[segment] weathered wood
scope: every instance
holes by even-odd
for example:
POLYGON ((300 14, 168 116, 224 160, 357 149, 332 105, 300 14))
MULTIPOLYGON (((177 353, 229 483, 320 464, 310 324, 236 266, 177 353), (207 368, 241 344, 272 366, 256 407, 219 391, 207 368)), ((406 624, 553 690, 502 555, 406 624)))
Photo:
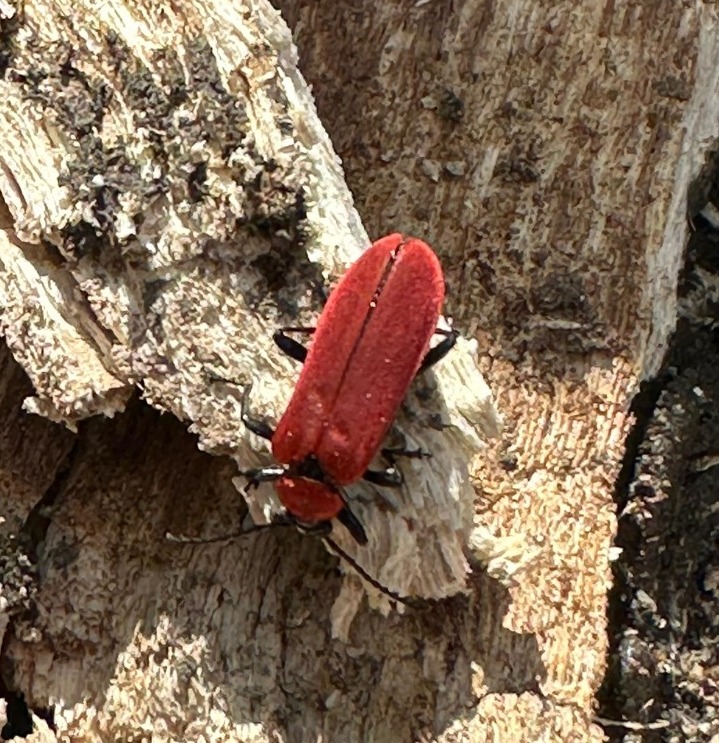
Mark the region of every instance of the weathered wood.
MULTIPOLYGON (((332 275, 367 243, 335 156, 314 111, 308 89, 295 69, 290 36, 278 13, 265 3, 230 9, 219 3, 187 4, 182 14, 151 3, 87 4, 80 35, 70 21, 81 7, 26 5, 8 44, 3 134, 17 144, 3 156, 4 189, 13 227, 4 233, 4 332, 11 348, 31 376, 38 395, 27 408, 71 423, 92 413, 120 410, 134 385, 150 403, 192 423, 202 449, 232 454, 245 466, 255 457, 239 416, 239 389, 212 381, 217 376, 254 383, 253 406, 276 417, 297 371, 271 347, 270 327, 307 316, 328 268, 332 275), (32 34, 33 43, 25 43, 21 28, 32 34)), ((400 593, 439 598, 463 590, 467 571, 462 534, 472 525, 472 489, 466 477, 466 460, 480 448, 479 433, 496 433, 498 421, 488 391, 474 365, 472 345, 463 343, 438 378, 432 413, 444 397, 446 430, 442 435, 425 425, 421 415, 403 416, 406 435, 435 454, 432 467, 407 468, 407 483, 392 513, 358 506, 375 546, 362 554, 364 568, 400 593), (406 560, 393 559, 400 546, 406 560)), ((336 609, 335 632, 344 633, 364 592, 354 580, 336 609)), ((272 489, 263 488, 251 502, 256 518, 262 517, 272 489)), ((340 530, 338 538, 349 552, 357 551, 340 530)))
MULTIPOLYGON (((308 314, 318 289, 367 243, 336 161, 314 112, 282 21, 262 3, 197 2, 25 3, 22 17, 2 24, 2 90, 0 170, 3 333, 37 390, 31 410, 78 424, 78 437, 33 418, 0 448, 6 535, 19 531, 40 549, 31 615, 21 600, 6 615, 3 665, 6 684, 35 707, 53 706, 60 739, 197 738, 232 740, 600 740, 591 705, 604 668, 606 596, 614 521, 612 488, 623 457, 629 402, 639 380, 656 370, 676 317, 675 289, 685 235, 684 198, 708 137, 715 135, 717 19, 712 6, 664 2, 653 6, 464 2, 284 3, 320 113, 339 152, 363 219, 373 237, 397 229, 420 235, 436 247, 447 269, 450 313, 466 335, 480 341, 482 368, 508 420, 502 441, 475 465, 480 553, 497 552, 493 575, 520 569, 510 590, 478 568, 470 579, 470 595, 387 619, 364 607, 346 630, 362 593, 330 576, 334 563, 317 543, 293 534, 266 534, 203 549, 168 545, 164 530, 217 533, 239 518, 232 460, 202 454, 179 420, 190 421, 203 447, 247 462, 252 453, 238 423, 236 394, 208 386, 206 370, 258 382, 258 407, 276 414, 295 372, 268 347, 269 329, 284 315, 308 314), (135 386, 165 417, 136 401, 112 420, 82 418, 123 408, 135 386), (496 537, 517 535, 517 553, 502 554, 496 537), (330 638, 331 623, 349 637, 330 638)), ((467 512, 457 475, 480 430, 496 422, 483 389, 462 391, 477 379, 466 348, 435 376, 454 430, 427 434, 439 471, 427 477, 410 471, 411 493, 426 493, 418 505, 402 501, 396 514, 371 505, 363 510, 378 541, 368 558, 381 579, 439 595, 457 590, 465 569, 459 554, 467 512), (407 514, 426 519, 415 543, 405 538, 407 514)), ((17 417, 23 390, 10 364, 2 388, 3 427, 17 417)), ((404 430, 421 441, 421 426, 403 419, 404 430)))
MULTIPOLYGON (((60 464, 47 461, 49 486, 18 503, 12 482, 3 495, 17 515, 5 530, 7 560, 17 562, 18 593, 28 581, 34 592, 29 603, 8 607, 4 648, 7 686, 35 708, 51 707, 59 737, 125 739, 149 729, 178 739, 189 735, 188 726, 209 736, 249 738, 243 724, 258 720, 257 735, 263 738, 293 698, 315 717, 289 721, 299 728, 356 726, 361 708, 343 704, 335 715, 317 712, 311 688, 330 702, 350 681, 327 681, 327 658, 305 658, 309 647, 327 647, 330 632, 345 641, 334 646, 344 667, 356 646, 380 641, 371 658, 386 656, 392 623, 363 609, 361 638, 347 636, 365 592, 355 576, 345 581, 338 598, 336 582, 316 578, 335 562, 316 545, 289 535, 261 534, 234 544, 202 548, 169 544, 165 531, 216 534, 236 527, 242 514, 232 481, 237 465, 199 453, 197 447, 231 455, 244 466, 259 460, 239 419, 239 390, 213 381, 213 375, 254 382, 253 405, 276 416, 297 371, 269 346, 272 326, 312 316, 326 282, 368 243, 335 156, 295 64, 289 33, 279 14, 264 2, 229 7, 224 2, 71 4, 26 2, 15 16, 3 5, 0 139, 11 144, 0 153, 2 332, 36 389, 24 407, 78 428, 78 435, 60 464), (135 402, 113 422, 82 419, 122 411, 135 387, 151 405, 190 423, 199 440, 135 402)), ((358 501, 371 546, 355 555, 368 572, 399 593, 438 599, 465 590, 468 567, 464 549, 474 515, 466 461, 499 426, 489 393, 474 363, 475 346, 464 340, 442 369, 415 389, 399 423, 409 443, 433 451, 432 465, 405 467, 407 486, 393 495, 392 507, 358 501), (445 430, 426 424, 438 412, 445 430)), ((500 540, 475 549, 503 572, 507 567, 500 540)), ((406 727, 410 719, 400 706, 382 725, 406 727)), ((267 487, 251 503, 255 517, 265 516, 267 487)), ((7 404, 17 416, 18 397, 7 388, 7 404)), ((27 437, 18 444, 23 456, 35 443, 27 437)))
MULTIPOLYGON (((376 5, 371 13, 349 2, 280 2, 300 48, 301 66, 316 94, 318 109, 343 160, 348 181, 370 234, 382 234, 390 223, 427 236, 441 253, 448 271, 448 285, 463 288, 452 295, 449 313, 479 340, 486 375, 507 420, 495 467, 484 465, 478 473, 478 506, 499 533, 520 530, 539 545, 540 556, 514 590, 504 626, 534 632, 546 674, 537 687, 550 715, 571 705, 588 716, 604 668, 605 596, 614 523, 613 488, 624 453, 628 405, 640 379, 650 377, 660 365, 677 317, 676 286, 687 234, 686 193, 717 133, 717 14, 714 6, 697 3, 565 3, 409 2, 376 5)), ((478 732, 487 721, 486 706, 471 713, 478 732)), ((581 725, 578 714, 574 736, 598 734, 581 725)), ((564 739, 545 726, 542 739, 564 739)))

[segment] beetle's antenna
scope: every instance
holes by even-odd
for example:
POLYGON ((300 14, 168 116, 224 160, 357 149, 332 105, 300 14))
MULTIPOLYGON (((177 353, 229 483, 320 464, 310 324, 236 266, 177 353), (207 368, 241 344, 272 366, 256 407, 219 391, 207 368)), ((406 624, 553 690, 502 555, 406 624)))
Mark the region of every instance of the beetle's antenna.
POLYGON ((165 539, 171 542, 179 544, 209 544, 229 541, 256 532, 275 527, 288 526, 294 526, 296 522, 293 520, 285 518, 282 514, 277 514, 269 523, 263 524, 253 524, 235 531, 212 537, 193 537, 186 535, 176 535, 169 532, 165 532, 165 539))
POLYGON ((393 601, 397 602, 409 607, 415 607, 416 603, 409 598, 402 597, 402 596, 381 584, 377 579, 372 576, 355 560, 332 539, 329 537, 324 537, 325 542, 335 554, 346 562, 368 583, 381 593, 393 601))

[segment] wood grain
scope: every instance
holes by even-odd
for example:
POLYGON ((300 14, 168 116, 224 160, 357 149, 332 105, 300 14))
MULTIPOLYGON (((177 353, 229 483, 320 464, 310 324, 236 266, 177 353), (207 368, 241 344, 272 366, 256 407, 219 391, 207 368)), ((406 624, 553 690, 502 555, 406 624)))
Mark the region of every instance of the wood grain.
POLYGON ((685 194, 715 133, 717 20, 713 5, 685 3, 579 5, 517 2, 279 3, 300 47, 300 66, 317 100, 317 118, 282 18, 263 2, 23 3, 23 13, 1 22, 0 135, 13 145, 0 151, 0 283, 5 341, 36 387, 28 409, 77 426, 77 435, 44 421, 15 426, 23 396, 19 369, 7 360, 0 408, 18 443, 0 447, 5 554, 31 557, 31 605, 19 600, 5 611, 4 684, 36 710, 51 707, 58 740, 167 739, 385 741, 597 741, 603 733, 593 722, 593 701, 605 668, 605 612, 615 515, 612 495, 631 421, 627 409, 639 381, 657 370, 676 319, 675 289, 686 235, 685 194), (167 544, 165 531, 214 534, 236 523, 244 511, 231 480, 237 469, 261 460, 239 425, 237 395, 208 383, 208 371, 257 384, 259 409, 276 416, 297 372, 269 347, 270 330, 285 317, 310 317, 328 277, 336 277, 368 242, 348 189, 372 237, 397 230, 426 239, 439 253, 447 274, 448 312, 466 337, 479 341, 480 365, 506 421, 502 439, 482 454, 478 432, 490 433, 498 420, 466 344, 433 381, 448 430, 424 433, 423 389, 415 390, 400 422, 405 433, 431 444, 437 471, 409 471, 410 489, 397 504, 362 505, 376 542, 365 557, 381 579, 432 597, 455 593, 464 581, 466 526, 475 517, 474 543, 490 566, 475 566, 467 591, 417 611, 384 616, 367 608, 355 583, 336 578, 334 561, 319 544, 294 533, 264 534, 201 549, 167 544), (468 457, 473 457, 474 505, 460 482, 468 457), (411 539, 408 517, 422 526, 411 539), (117 412, 113 420, 86 417, 117 412))

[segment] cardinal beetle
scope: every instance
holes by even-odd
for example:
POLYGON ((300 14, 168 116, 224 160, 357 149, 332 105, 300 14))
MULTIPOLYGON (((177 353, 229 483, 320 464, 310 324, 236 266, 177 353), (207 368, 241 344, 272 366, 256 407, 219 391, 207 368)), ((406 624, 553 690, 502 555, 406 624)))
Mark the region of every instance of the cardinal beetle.
MULTIPOLYGON (((249 387, 245 388, 242 405, 242 420, 249 430, 271 442, 272 452, 278 464, 245 471, 249 489, 271 480, 287 514, 274 523, 291 523, 326 537, 331 529, 331 520, 336 517, 360 544, 368 543, 364 529, 342 494, 341 488, 362 478, 376 484, 392 487, 402 485, 401 475, 393 466, 385 470, 368 470, 414 377, 444 357, 456 342, 457 333, 436 328, 444 297, 444 280, 440 263, 431 248, 420 240, 393 233, 375 242, 346 272, 331 294, 315 329, 285 328, 275 331, 274 340, 281 350, 304 365, 289 403, 275 430, 266 422, 251 417, 247 411, 249 387), (313 333, 309 350, 289 336, 289 332, 313 333), (436 333, 445 337, 431 349, 430 341, 436 333)), ((394 454, 423 455, 419 452, 406 452, 384 449, 382 453, 390 463, 394 454)))

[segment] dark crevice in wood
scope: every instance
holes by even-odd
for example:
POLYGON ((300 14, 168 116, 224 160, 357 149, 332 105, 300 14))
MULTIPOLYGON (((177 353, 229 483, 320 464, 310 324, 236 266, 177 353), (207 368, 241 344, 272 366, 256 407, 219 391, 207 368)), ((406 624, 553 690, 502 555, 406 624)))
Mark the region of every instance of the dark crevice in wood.
MULTIPOLYGON (((632 403, 631 410, 635 420, 626 441, 624 459, 615 485, 614 494, 618 517, 618 526, 615 544, 622 549, 621 558, 612 563, 613 579, 607 602, 607 627, 609 650, 609 659, 605 677, 597 695, 599 705, 598 716, 604 719, 622 719, 622 705, 619 692, 622 668, 610 659, 618 657, 618 650, 628 619, 626 600, 629 590, 625 568, 626 563, 637 559, 635 546, 640 544, 632 521, 621 518, 630 497, 630 489, 635 477, 640 448, 646 437, 647 430, 666 380, 666 375, 660 375, 655 379, 642 384, 632 403)), ((606 730, 611 740, 621 740, 611 737, 612 730, 606 730)))
POLYGON ((74 440, 72 446, 58 465, 54 479, 41 498, 30 511, 20 534, 26 538, 33 552, 33 558, 37 558, 37 551, 44 539, 52 519, 53 507, 64 491, 68 481, 72 474, 74 466, 80 454, 81 449, 80 444, 81 436, 77 435, 74 440))
POLYGON ((615 491, 619 517, 616 545, 623 551, 613 566, 614 584, 608 603, 609 656, 606 676, 597 696, 600 718, 619 722, 606 728, 610 742, 637 740, 653 743, 668 740, 680 730, 687 740, 708 740, 715 728, 719 707, 716 665, 717 615, 719 611, 719 591, 714 582, 719 570, 719 520, 716 515, 719 495, 719 308, 714 300, 719 267, 716 257, 719 232, 700 212, 710 193, 715 195, 717 158, 713 154, 714 173, 703 174, 702 196, 697 199, 690 188, 689 210, 695 228, 688 246, 679 292, 681 320, 673 337, 662 374, 643 388, 632 409, 637 420, 628 440, 625 460, 615 491))

